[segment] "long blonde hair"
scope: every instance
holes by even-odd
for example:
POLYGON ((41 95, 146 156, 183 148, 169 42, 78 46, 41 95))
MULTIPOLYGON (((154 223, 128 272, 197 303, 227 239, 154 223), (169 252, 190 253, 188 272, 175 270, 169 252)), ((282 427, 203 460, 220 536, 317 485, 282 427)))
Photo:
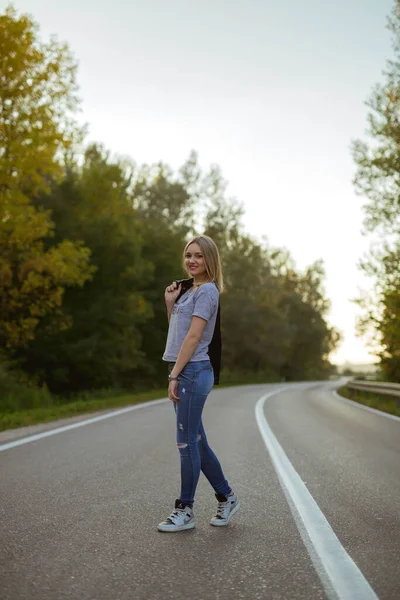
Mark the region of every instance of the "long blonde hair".
POLYGON ((188 247, 193 243, 197 243, 200 247, 203 254, 207 279, 214 282, 219 292, 222 293, 224 288, 222 269, 220 257, 217 245, 209 236, 203 235, 192 238, 186 245, 183 252, 183 264, 185 269, 185 257, 188 247))

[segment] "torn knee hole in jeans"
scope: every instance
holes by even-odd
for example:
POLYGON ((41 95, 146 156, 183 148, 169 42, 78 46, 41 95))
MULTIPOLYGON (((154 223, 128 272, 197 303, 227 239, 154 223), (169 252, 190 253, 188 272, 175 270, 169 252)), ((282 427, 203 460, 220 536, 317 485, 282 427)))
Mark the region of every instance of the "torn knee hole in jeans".
MULTIPOLYGON (((188 445, 188 443, 177 443, 177 447, 180 448, 186 448, 188 445)), ((201 439, 201 434, 198 434, 197 439, 197 441, 200 441, 201 439)))

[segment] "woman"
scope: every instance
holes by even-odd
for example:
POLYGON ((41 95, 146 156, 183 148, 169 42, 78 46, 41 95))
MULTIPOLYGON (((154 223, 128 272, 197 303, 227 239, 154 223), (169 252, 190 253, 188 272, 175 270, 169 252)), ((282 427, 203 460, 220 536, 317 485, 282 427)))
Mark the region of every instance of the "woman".
POLYGON ((210 520, 213 526, 223 526, 228 524, 230 519, 241 506, 224 476, 220 463, 208 444, 202 421, 202 412, 208 395, 213 387, 214 379, 213 372, 207 350, 213 336, 219 301, 219 294, 223 289, 223 282, 221 264, 217 247, 213 240, 207 236, 197 236, 185 246, 183 258, 185 268, 193 280, 193 286, 180 296, 181 284, 174 283, 165 289, 165 298, 169 322, 169 328, 165 352, 162 358, 170 365, 168 396, 174 404, 177 427, 177 445, 180 453, 181 469, 181 493, 175 504, 175 508, 169 517, 157 526, 160 531, 174 532, 193 528, 195 524, 193 509, 195 492, 201 469, 213 488, 218 502, 217 514, 210 520))

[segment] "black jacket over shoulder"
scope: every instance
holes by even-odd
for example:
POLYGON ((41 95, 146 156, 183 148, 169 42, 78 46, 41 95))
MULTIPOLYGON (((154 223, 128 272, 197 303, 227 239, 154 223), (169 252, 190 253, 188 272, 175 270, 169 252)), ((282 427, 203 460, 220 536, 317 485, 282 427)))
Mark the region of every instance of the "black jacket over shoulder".
MULTIPOLYGON (((221 331, 220 302, 219 302, 214 332, 213 337, 209 346, 208 352, 214 373, 214 384, 217 385, 219 384, 221 365, 222 344, 221 335, 221 331)), ((178 285, 182 285, 181 291, 177 299, 178 300, 186 291, 192 287, 194 281, 193 277, 188 279, 175 280, 178 285)))

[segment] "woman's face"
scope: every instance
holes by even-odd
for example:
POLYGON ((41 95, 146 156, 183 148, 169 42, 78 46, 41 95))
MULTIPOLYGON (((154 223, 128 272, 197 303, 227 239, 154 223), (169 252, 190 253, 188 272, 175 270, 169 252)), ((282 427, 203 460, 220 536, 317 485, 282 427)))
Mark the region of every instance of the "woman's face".
POLYGON ((193 277, 197 280, 202 280, 206 273, 205 263, 204 259, 203 254, 199 245, 194 242, 187 249, 185 255, 185 263, 186 269, 189 275, 193 277))

